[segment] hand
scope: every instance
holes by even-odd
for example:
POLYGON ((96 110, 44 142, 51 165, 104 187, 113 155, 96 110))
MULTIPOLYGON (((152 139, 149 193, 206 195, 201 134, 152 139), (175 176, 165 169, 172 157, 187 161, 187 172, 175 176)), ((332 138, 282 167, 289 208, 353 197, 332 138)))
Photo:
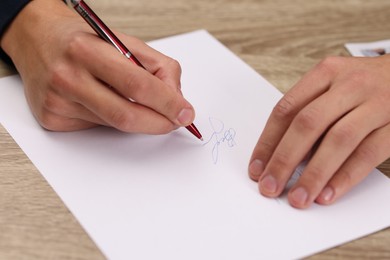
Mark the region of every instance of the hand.
POLYGON ((145 67, 147 71, 130 62, 112 46, 98 37, 84 20, 60 1, 36 0, 30 2, 17 16, 1 39, 1 46, 12 59, 24 83, 26 98, 36 119, 46 129, 58 131, 70 131, 93 127, 97 125, 107 125, 126 132, 139 132, 151 134, 167 133, 181 126, 186 126, 192 123, 195 115, 193 106, 181 96, 180 85, 181 68, 178 62, 154 50, 138 39, 121 34, 117 34, 145 67))
POLYGON ((266 197, 278 197, 284 189, 295 168, 304 158, 308 158, 308 163, 300 178, 291 188, 288 193, 289 204, 297 208, 308 208, 314 201, 320 204, 330 204, 334 202, 367 176, 374 168, 390 156, 390 54, 375 58, 347 58, 337 57, 327 58, 304 76, 278 103, 273 110, 255 148, 250 161, 249 174, 252 179, 259 182, 260 192, 266 197))

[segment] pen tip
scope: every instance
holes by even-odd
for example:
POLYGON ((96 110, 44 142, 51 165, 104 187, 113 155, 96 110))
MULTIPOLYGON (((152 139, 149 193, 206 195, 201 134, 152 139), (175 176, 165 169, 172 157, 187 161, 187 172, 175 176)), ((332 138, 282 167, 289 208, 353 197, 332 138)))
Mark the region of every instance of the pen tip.
POLYGON ((203 141, 204 141, 203 137, 201 137, 200 140, 203 141))

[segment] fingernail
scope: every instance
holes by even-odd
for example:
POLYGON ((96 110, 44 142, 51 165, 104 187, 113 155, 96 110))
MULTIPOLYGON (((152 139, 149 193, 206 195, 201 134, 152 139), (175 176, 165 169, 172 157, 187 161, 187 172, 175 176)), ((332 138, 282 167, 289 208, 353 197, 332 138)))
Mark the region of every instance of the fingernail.
POLYGON ((328 186, 326 187, 325 187, 322 191, 320 195, 320 198, 327 202, 329 202, 333 199, 334 193, 334 192, 333 188, 332 188, 328 186))
POLYGON ((305 188, 301 187, 299 187, 293 191, 291 195, 291 199, 296 203, 300 205, 305 205, 308 198, 308 194, 305 188))
POLYGON ((261 160, 257 159, 253 160, 249 167, 249 171, 250 175, 256 178, 258 178, 262 173, 264 169, 264 166, 261 160))
POLYGON ((262 191, 266 193, 276 193, 277 189, 277 183, 275 178, 271 175, 266 175, 261 181, 260 186, 262 191))
POLYGON ((190 124, 192 120, 193 116, 193 112, 192 109, 186 108, 185 108, 180 111, 180 112, 177 119, 181 125, 186 126, 190 124))

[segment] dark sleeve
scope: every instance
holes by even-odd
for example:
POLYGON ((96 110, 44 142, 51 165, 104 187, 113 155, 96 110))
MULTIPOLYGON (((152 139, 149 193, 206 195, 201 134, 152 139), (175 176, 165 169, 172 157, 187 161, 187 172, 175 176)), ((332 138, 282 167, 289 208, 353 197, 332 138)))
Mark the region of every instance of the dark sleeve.
MULTIPOLYGON (((0 0, 0 37, 2 36, 7 27, 16 16, 30 0, 0 0)), ((0 47, 0 58, 4 61, 9 64, 13 64, 12 63, 10 59, 4 52, 0 47)))

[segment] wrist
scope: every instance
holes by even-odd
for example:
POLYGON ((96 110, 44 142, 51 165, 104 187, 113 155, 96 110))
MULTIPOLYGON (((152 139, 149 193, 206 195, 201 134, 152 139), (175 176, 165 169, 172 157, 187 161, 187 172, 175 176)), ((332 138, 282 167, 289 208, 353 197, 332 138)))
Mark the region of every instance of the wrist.
POLYGON ((38 43, 45 40, 41 38, 46 32, 46 27, 50 25, 55 19, 57 21, 63 17, 76 15, 61 1, 45 0, 35 0, 29 2, 18 14, 9 25, 0 39, 0 46, 4 51, 12 60, 17 59, 18 55, 21 55, 21 51, 28 45, 34 45, 34 43, 38 43))

